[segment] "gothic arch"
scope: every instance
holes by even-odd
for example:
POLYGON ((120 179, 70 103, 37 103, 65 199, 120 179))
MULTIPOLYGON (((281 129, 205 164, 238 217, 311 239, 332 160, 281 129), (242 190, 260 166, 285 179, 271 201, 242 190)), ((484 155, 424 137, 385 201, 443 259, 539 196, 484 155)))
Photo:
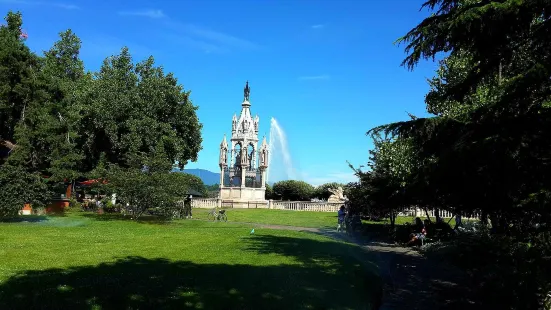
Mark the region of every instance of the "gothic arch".
POLYGON ((249 168, 251 168, 251 169, 256 167, 255 163, 256 161, 256 146, 253 142, 249 142, 247 146, 247 152, 249 168))

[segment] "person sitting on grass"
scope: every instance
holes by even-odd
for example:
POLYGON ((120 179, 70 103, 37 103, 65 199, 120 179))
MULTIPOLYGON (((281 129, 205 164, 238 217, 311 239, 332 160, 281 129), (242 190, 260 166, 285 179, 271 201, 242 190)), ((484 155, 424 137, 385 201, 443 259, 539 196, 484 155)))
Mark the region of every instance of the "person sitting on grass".
POLYGON ((337 231, 341 231, 343 226, 346 214, 345 207, 343 204, 338 211, 338 224, 337 231))

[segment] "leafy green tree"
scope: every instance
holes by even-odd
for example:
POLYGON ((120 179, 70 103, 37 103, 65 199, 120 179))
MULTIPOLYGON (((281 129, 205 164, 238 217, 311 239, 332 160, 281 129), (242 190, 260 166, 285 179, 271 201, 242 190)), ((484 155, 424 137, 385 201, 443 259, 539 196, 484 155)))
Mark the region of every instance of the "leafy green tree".
POLYGON ((193 190, 199 192, 204 197, 209 197, 209 188, 211 187, 206 186, 201 179, 197 176, 191 174, 185 173, 177 173, 173 172, 176 176, 171 177, 175 180, 175 181, 186 185, 189 190, 193 190))
POLYGON ((419 165, 415 151, 414 146, 410 140, 398 137, 394 138, 383 136, 379 132, 375 131, 370 133, 375 147, 370 152, 370 156, 368 164, 369 170, 365 171, 351 167, 359 178, 360 182, 351 184, 349 188, 349 202, 352 208, 375 217, 389 217, 392 229, 394 229, 395 221, 397 214, 402 210, 409 207, 406 192, 406 188, 410 179, 419 165))
POLYGON ((176 212, 180 209, 180 203, 183 201, 190 190, 195 190, 205 194, 206 192, 203 182, 197 177, 193 175, 182 173, 170 173, 153 169, 123 168, 111 166, 107 174, 108 183, 103 186, 103 191, 107 193, 117 193, 117 198, 125 207, 133 219, 138 220, 147 210, 153 210, 170 218, 176 212))
POLYGON ((85 128, 83 148, 86 155, 85 166, 90 170, 97 164, 101 154, 105 154, 106 161, 125 167, 140 165, 138 158, 154 152, 160 147, 164 149, 165 158, 169 163, 179 162, 182 167, 190 160, 196 160, 198 152, 201 148, 201 127, 196 114, 197 107, 192 104, 189 98, 190 91, 185 91, 171 73, 165 74, 162 67, 155 67, 153 57, 134 65, 128 48, 123 48, 120 54, 106 59, 94 80, 83 122, 85 128))
POLYGON ((10 158, 11 162, 26 166, 33 171, 38 171, 51 176, 50 181, 57 182, 67 180, 72 181, 82 175, 81 164, 83 157, 80 150, 81 146, 77 143, 79 136, 79 127, 82 112, 81 97, 92 80, 85 75, 82 61, 78 58, 80 47, 80 39, 69 30, 60 34, 60 40, 47 52, 42 60, 43 65, 39 76, 40 84, 45 93, 42 97, 42 101, 29 105, 26 118, 21 120, 16 126, 15 135, 18 142, 18 148, 10 158))
POLYGON ((274 199, 274 194, 272 186, 266 183, 265 186, 266 190, 265 191, 265 199, 267 200, 274 199))
POLYGON ((504 232, 513 227, 529 229, 536 223, 551 221, 549 214, 542 208, 530 203, 534 195, 547 191, 551 184, 550 166, 546 159, 551 147, 547 142, 551 137, 551 133, 545 125, 551 120, 551 113, 549 109, 551 81, 550 76, 551 68, 547 59, 550 53, 551 40, 542 34, 548 30, 547 13, 551 8, 547 2, 530 1, 524 2, 430 0, 424 6, 435 10, 435 14, 427 18, 399 41, 406 44, 407 57, 403 63, 411 69, 423 58, 431 58, 441 52, 451 53, 446 66, 427 97, 428 110, 438 113, 439 117, 420 119, 383 126, 387 130, 403 137, 409 137, 419 149, 420 159, 423 164, 422 172, 413 184, 431 184, 419 187, 417 191, 427 190, 417 197, 424 200, 424 204, 440 205, 467 213, 479 210, 491 217, 495 231, 504 232))
POLYGON ((28 108, 31 104, 41 98, 41 94, 37 76, 40 68, 40 62, 38 57, 32 53, 25 44, 21 34, 21 28, 23 23, 21 13, 17 12, 9 12, 5 18, 7 24, 0 26, 0 64, 0 145, 4 146, 12 150, 14 149, 17 142, 15 139, 15 129, 20 120, 25 119, 28 108))
MULTIPOLYGON (((528 309, 537 308, 551 288, 549 278, 543 275, 550 265, 534 258, 548 252, 548 229, 551 219, 548 209, 551 184, 551 166, 549 161, 551 134, 548 124, 551 120, 551 50, 550 23, 551 1, 529 1, 429 0, 423 5, 434 12, 399 40, 406 45, 407 56, 403 64, 412 70, 423 59, 433 58, 443 52, 449 55, 435 79, 431 80, 431 92, 426 96, 427 109, 437 117, 423 118, 391 124, 377 128, 402 138, 411 139, 421 164, 406 185, 406 197, 414 197, 425 205, 441 206, 466 213, 480 211, 491 218, 493 235, 489 239, 491 243, 503 242, 504 251, 498 262, 492 260, 500 269, 488 270, 477 265, 474 269, 472 283, 498 283, 486 297, 486 307, 514 309, 528 309), (524 259, 526 253, 533 253, 535 247, 543 250, 530 259, 524 259), (519 283, 531 289, 515 291, 519 283), (492 270, 507 270, 493 274, 492 270), (535 294, 539 289, 541 296, 535 294)), ((487 247, 482 247, 477 256, 484 257, 487 247)))
MULTIPOLYGON (((206 194, 206 190, 198 178, 187 176, 167 176, 173 162, 178 162, 181 169, 189 160, 195 161, 201 146, 201 127, 196 114, 197 107, 192 104, 189 91, 184 90, 172 73, 165 73, 162 67, 155 66, 153 57, 134 65, 128 49, 123 48, 121 54, 106 59, 99 72, 94 75, 84 72, 84 64, 79 58, 81 40, 70 30, 60 33, 60 39, 41 58, 31 52, 24 42, 25 37, 21 35, 22 18, 20 13, 9 12, 6 18, 7 25, 0 26, 0 128, 0 145, 10 150, 9 157, 0 159, 0 165, 8 164, 14 169, 23 169, 33 176, 37 173, 46 176, 54 183, 74 180, 85 175, 106 180, 119 175, 143 172, 139 177, 153 175, 149 180, 141 179, 142 183, 149 184, 150 179, 171 179, 206 194), (118 175, 113 175, 109 167, 117 166, 118 175)), ((111 185, 121 185, 121 192, 130 191, 122 182, 112 181, 111 185)), ((174 186, 166 186, 165 195, 176 189, 174 186)), ((27 193, 21 192, 15 196, 26 197, 27 193)))
POLYGON ((273 185, 273 189, 274 197, 284 200, 299 201, 309 201, 311 198, 315 188, 311 185, 303 181, 293 180, 286 180, 277 182, 273 185))
POLYGON ((44 179, 37 174, 30 173, 21 167, 13 166, 8 164, 0 165, 0 219, 16 216, 25 204, 28 203, 34 208, 44 207, 47 202, 51 197, 44 179))

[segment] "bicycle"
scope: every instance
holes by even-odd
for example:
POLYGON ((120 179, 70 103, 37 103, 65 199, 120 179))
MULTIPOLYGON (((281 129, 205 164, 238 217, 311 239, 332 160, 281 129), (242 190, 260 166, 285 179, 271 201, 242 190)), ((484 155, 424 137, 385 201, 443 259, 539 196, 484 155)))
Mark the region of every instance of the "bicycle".
POLYGON ((207 219, 210 221, 220 221, 227 222, 227 216, 225 212, 225 210, 220 210, 218 213, 216 209, 217 208, 213 209, 207 214, 207 219))

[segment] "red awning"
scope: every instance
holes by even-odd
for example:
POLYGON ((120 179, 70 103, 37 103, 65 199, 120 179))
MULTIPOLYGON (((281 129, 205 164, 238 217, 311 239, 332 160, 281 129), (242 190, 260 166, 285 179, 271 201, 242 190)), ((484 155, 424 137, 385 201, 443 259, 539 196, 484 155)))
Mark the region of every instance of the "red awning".
POLYGON ((89 186, 93 184, 97 183, 101 181, 103 185, 104 184, 107 184, 107 182, 106 180, 94 179, 90 179, 92 180, 81 181, 83 182, 78 182, 80 186, 81 185, 85 185, 89 186))

